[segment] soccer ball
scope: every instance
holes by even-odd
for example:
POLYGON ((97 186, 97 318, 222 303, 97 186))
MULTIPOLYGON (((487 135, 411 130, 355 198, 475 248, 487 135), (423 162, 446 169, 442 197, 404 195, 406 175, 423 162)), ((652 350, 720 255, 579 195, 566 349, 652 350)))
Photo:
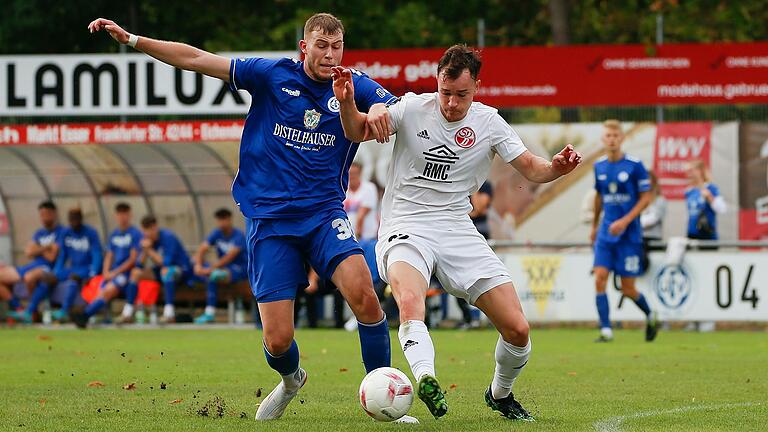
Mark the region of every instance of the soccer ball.
POLYGON ((362 407, 367 414, 378 421, 394 421, 405 415, 411 407, 413 400, 413 387, 407 376, 400 370, 389 367, 383 367, 374 370, 367 374, 362 381, 359 390, 359 396, 362 407))

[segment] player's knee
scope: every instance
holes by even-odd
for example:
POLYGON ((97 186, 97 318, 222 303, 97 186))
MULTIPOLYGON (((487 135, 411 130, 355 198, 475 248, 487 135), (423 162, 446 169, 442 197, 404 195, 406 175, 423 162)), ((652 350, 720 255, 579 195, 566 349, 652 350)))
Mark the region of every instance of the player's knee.
POLYGON ((500 332, 505 341, 516 346, 524 346, 528 343, 530 329, 528 321, 526 319, 522 318, 501 329, 500 332))
POLYGON ((274 356, 277 356, 288 351, 293 341, 293 336, 292 332, 274 332, 276 333, 264 334, 264 345, 268 352, 274 356))
POLYGON ((34 272, 29 272, 24 275, 23 280, 24 283, 29 286, 34 285, 36 281, 36 276, 35 278, 34 272))
POLYGON ((350 308, 352 308, 356 316, 361 322, 370 323, 375 322, 381 319, 382 311, 380 304, 372 288, 359 295, 355 300, 354 305, 350 301, 350 308))

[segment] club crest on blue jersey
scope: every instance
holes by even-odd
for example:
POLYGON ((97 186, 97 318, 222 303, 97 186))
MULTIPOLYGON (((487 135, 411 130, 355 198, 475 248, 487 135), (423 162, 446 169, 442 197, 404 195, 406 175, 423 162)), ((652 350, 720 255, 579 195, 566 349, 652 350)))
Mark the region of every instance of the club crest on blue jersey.
POLYGON ((311 110, 305 110, 304 117, 304 125, 306 129, 312 130, 316 129, 320 122, 321 114, 313 109, 311 110))
POLYGON ((327 107, 331 112, 338 113, 340 110, 340 104, 336 97, 335 96, 331 98, 330 98, 327 103, 327 107))

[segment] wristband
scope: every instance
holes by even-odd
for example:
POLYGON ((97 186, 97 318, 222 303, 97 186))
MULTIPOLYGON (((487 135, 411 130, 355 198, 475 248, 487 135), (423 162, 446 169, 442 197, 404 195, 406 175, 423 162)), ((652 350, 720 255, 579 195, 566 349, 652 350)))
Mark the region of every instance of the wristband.
POLYGON ((129 39, 127 43, 128 46, 135 48, 137 44, 139 38, 138 36, 134 34, 130 34, 129 37, 129 39))

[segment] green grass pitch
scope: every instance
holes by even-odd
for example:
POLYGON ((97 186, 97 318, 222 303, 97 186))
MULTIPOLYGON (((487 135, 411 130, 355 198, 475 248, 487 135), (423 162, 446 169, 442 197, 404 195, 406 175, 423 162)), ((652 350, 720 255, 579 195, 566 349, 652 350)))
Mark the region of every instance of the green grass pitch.
MULTIPOLYGON (((656 343, 644 343, 640 331, 618 331, 615 343, 593 344, 596 331, 555 329, 532 331, 533 356, 515 387, 516 396, 537 417, 536 423, 512 423, 501 418, 484 406, 483 393, 491 378, 494 364, 492 354, 497 334, 491 331, 434 331, 438 377, 448 393, 449 413, 438 421, 429 416, 421 401, 415 400, 411 413, 421 419, 421 426, 376 423, 364 414, 357 401, 357 389, 363 373, 356 333, 330 330, 300 330, 296 335, 310 380, 279 421, 257 424, 253 419, 257 404, 277 382, 275 374, 267 367, 261 351, 260 333, 254 330, 227 329, 151 330, 73 330, 13 329, 0 331, 0 431, 101 431, 111 430, 214 431, 264 431, 277 430, 322 431, 457 430, 574 431, 641 431, 768 430, 768 336, 765 332, 661 333, 656 343), (88 386, 97 380, 104 386, 88 386), (134 382, 136 389, 123 389, 134 382)), ((409 372, 401 351, 394 345, 393 365, 409 372)))

